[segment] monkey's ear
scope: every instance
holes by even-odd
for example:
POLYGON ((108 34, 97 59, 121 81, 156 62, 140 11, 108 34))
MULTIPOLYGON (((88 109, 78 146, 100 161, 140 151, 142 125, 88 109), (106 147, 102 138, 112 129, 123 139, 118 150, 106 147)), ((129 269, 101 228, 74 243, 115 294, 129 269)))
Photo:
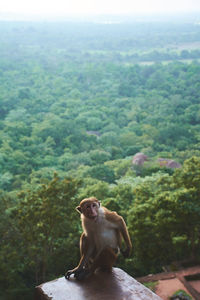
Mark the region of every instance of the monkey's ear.
POLYGON ((81 206, 77 206, 76 209, 79 213, 82 213, 81 206))
POLYGON ((101 206, 101 201, 98 201, 99 207, 101 206))

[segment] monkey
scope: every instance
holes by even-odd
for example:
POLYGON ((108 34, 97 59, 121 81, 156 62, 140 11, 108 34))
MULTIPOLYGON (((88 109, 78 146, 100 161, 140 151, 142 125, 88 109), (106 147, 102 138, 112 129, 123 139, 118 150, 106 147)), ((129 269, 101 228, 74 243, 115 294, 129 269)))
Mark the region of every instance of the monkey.
POLYGON ((66 272, 65 277, 68 280, 73 273, 76 280, 82 280, 89 277, 98 269, 107 272, 111 272, 114 264, 120 251, 121 244, 123 238, 126 245, 126 251, 121 250, 124 257, 129 257, 132 248, 132 244, 130 238, 125 222, 122 216, 118 215, 116 212, 108 210, 106 207, 101 206, 100 201, 94 197, 90 197, 82 200, 76 208, 81 215, 83 232, 80 238, 80 253, 81 257, 78 266, 73 269, 66 272))

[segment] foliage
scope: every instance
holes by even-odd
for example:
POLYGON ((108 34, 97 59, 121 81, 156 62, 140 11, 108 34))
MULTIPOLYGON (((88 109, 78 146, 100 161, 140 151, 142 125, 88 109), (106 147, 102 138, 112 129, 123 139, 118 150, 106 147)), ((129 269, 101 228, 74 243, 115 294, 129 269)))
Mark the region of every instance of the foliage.
POLYGON ((172 297, 169 298, 172 300, 175 298, 177 297, 175 296, 179 297, 178 296, 184 299, 185 300, 192 300, 192 297, 189 295, 183 290, 178 290, 178 291, 174 293, 172 297))
POLYGON ((143 270, 154 272, 161 266, 169 263, 170 261, 190 258, 198 258, 200 249, 199 231, 200 229, 200 219, 199 184, 196 183, 200 180, 199 174, 200 158, 193 157, 184 163, 183 168, 178 170, 171 176, 161 174, 160 178, 154 177, 145 180, 141 185, 137 186, 134 192, 135 196, 134 204, 129 213, 128 218, 130 231, 134 242, 134 252, 139 268, 143 270), (190 176, 190 180, 185 180, 186 176, 190 176))
MULTIPOLYGON (((8 207, 5 212, 5 216, 7 216, 6 224, 11 225, 6 230, 2 227, 1 251, 1 281, 5 289, 13 290, 15 286, 15 282, 21 286, 21 282, 24 283, 25 287, 29 287, 31 283, 34 285, 49 279, 56 274, 59 275, 66 271, 62 267, 67 268, 67 264, 73 265, 77 259, 78 255, 78 239, 80 234, 77 214, 74 209, 78 202, 76 195, 79 187, 79 181, 72 179, 65 179, 61 181, 55 174, 53 179, 46 184, 40 185, 27 191, 21 191, 18 196, 18 200, 15 205, 8 207), (7 266, 5 261, 9 261, 7 266)), ((4 200, 5 205, 7 205, 5 198, 4 200)))
MULTIPOLYGON (((26 181, 36 172, 45 168, 52 168, 57 171, 71 172, 83 165, 94 167, 89 174, 98 173, 98 166, 111 160, 122 159, 142 151, 152 157, 161 152, 167 152, 180 161, 192 151, 199 151, 199 80, 200 66, 197 60, 187 64, 176 60, 180 58, 194 58, 200 57, 198 49, 175 51, 170 46, 175 39, 178 47, 185 43, 199 42, 199 27, 188 24, 175 25, 151 24, 151 38, 144 24, 105 25, 93 24, 89 29, 87 25, 75 23, 53 24, 28 23, 0 22, 1 39, 0 54, 1 97, 0 122, 0 159, 1 175, 0 188, 10 191, 21 188, 26 181), (147 61, 157 62, 171 59, 172 63, 144 65, 139 62, 147 61), (116 30, 120 30, 123 35, 116 35, 116 30), (162 47, 170 49, 166 53, 162 47)), ((110 175, 108 179, 103 175, 95 178, 112 182, 121 174, 110 175)), ((159 171, 156 166, 152 172, 159 171)), ((144 176, 151 174, 147 172, 144 176)))
POLYGON ((117 24, 62 22, 58 23, 0 22, 0 216, 0 271, 0 297, 8 299, 30 299, 29 291, 38 283, 62 275, 67 269, 77 264, 79 252, 78 240, 81 232, 79 217, 74 209, 79 201, 85 197, 94 196, 101 200, 102 204, 122 215, 127 222, 134 247, 133 256, 126 260, 119 256, 118 264, 132 275, 137 276, 160 270, 163 264, 190 256, 199 257, 199 225, 200 139, 200 69, 199 58, 200 27, 191 23, 157 22, 149 24, 130 21, 117 24), (182 168, 175 171, 168 168, 160 167, 156 161, 158 157, 174 159, 182 164, 182 168), (132 158, 137 152, 144 152, 150 159, 142 166, 133 169, 132 158))

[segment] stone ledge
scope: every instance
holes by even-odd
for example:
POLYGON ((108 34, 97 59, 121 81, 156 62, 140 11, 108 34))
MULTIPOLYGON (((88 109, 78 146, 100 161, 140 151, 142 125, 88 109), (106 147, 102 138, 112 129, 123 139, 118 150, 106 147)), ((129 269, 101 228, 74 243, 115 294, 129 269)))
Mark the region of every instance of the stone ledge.
POLYGON ((46 300, 50 299, 55 300, 108 300, 161 300, 161 298, 159 297, 143 285, 130 276, 125 272, 118 268, 114 268, 111 274, 100 272, 96 274, 90 278, 85 280, 81 282, 76 280, 73 277, 66 281, 65 277, 62 277, 50 282, 44 283, 36 287, 36 293, 35 300, 46 300))

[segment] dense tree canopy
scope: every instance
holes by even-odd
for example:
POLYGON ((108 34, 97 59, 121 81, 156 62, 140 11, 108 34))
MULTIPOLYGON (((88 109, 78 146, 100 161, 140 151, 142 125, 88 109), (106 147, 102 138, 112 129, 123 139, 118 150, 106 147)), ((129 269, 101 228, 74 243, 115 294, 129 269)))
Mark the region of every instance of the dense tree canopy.
POLYGON ((174 260, 191 259, 199 260, 200 204, 199 200, 200 174, 200 53, 199 49, 200 37, 200 26, 192 23, 143 23, 130 21, 117 24, 62 22, 58 23, 0 22, 0 224, 0 299, 31 299, 31 292, 36 284, 63 275, 66 270, 77 264, 79 253, 80 220, 75 208, 78 202, 85 197, 94 196, 101 200, 102 204, 122 215, 127 222, 134 247, 132 256, 126 260, 120 256, 118 261, 120 266, 134 276, 160 271, 163 265, 169 264, 174 260), (148 159, 140 166, 133 165, 132 156, 139 152, 144 153, 148 159), (175 160, 182 167, 176 170, 159 163, 159 158, 175 160))
POLYGON ((200 158, 193 157, 190 159, 186 160, 182 168, 177 170, 172 176, 162 174, 146 178, 142 183, 135 188, 134 193, 135 197, 133 206, 129 213, 129 221, 130 231, 134 239, 134 246, 135 256, 139 262, 138 269, 143 272, 150 269, 155 272, 159 269, 159 266, 172 262, 189 258, 193 259, 199 257, 200 249, 200 238, 199 234, 200 228, 200 212, 199 189, 200 175, 199 171, 200 165, 200 158))

